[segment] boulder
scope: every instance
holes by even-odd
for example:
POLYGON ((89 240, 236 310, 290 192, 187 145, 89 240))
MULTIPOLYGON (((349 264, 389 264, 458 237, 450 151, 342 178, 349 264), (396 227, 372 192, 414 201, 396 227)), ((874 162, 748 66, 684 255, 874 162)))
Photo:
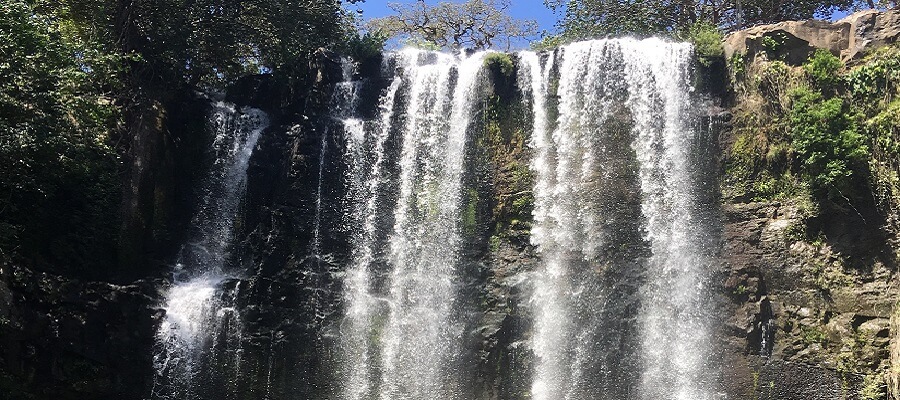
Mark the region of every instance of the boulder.
POLYGON ((758 26, 735 32, 726 36, 724 43, 726 57, 730 58, 735 54, 742 54, 749 60, 763 53, 770 59, 782 60, 791 65, 800 65, 805 61, 818 49, 824 49, 840 57, 846 62, 861 58, 870 50, 887 44, 895 43, 900 37, 900 10, 884 11, 868 10, 856 13, 838 21, 832 22, 818 20, 790 21, 758 26))

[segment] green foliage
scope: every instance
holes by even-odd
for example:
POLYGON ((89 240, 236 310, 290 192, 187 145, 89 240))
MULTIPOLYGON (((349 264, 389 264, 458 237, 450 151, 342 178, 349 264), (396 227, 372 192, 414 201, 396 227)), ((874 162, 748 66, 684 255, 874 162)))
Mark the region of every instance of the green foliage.
POLYGON ((793 68, 780 61, 755 60, 748 64, 738 55, 729 60, 733 87, 738 97, 733 130, 739 135, 726 160, 726 177, 722 192, 728 196, 744 196, 757 200, 782 199, 801 196, 809 189, 818 202, 852 203, 873 195, 883 210, 900 210, 900 121, 900 101, 895 100, 900 86, 900 50, 896 47, 887 47, 878 50, 860 64, 847 71, 837 57, 825 51, 817 51, 801 68, 793 68), (859 192, 870 187, 875 193, 859 192))
POLYGON ((864 64, 852 70, 845 76, 844 80, 849 93, 859 106, 868 111, 872 111, 873 107, 878 107, 881 102, 889 103, 897 93, 900 83, 900 48, 892 46, 880 49, 868 58, 864 64))
POLYGON ((382 53, 389 36, 385 33, 379 30, 367 30, 364 25, 360 20, 356 12, 345 11, 342 23, 343 37, 336 46, 337 50, 350 57, 358 63, 361 63, 378 56, 382 53))
POLYGON ((89 264, 114 254, 106 245, 114 243, 116 233, 115 212, 120 191, 118 176, 119 159, 112 145, 119 120, 119 109, 106 93, 121 86, 115 66, 117 57, 103 55, 97 48, 79 47, 85 43, 70 36, 57 16, 39 14, 24 1, 16 0, 0 4, 0 60, 0 100, 0 235, 0 256, 25 256, 42 259, 62 261, 70 265, 89 264))
POLYGON ((822 344, 826 342, 827 338, 826 334, 819 328, 814 326, 801 326, 802 337, 803 341, 808 345, 813 344, 822 344))
POLYGON ((745 55, 740 53, 735 53, 728 59, 728 68, 733 78, 742 77, 746 72, 746 64, 745 55))
POLYGON ((900 100, 895 100, 884 107, 884 109, 866 122, 865 130, 872 147, 872 160, 870 160, 870 166, 876 190, 875 196, 881 206, 889 209, 900 210, 900 100))
POLYGON ((811 179, 813 190, 820 194, 827 194, 829 198, 847 197, 853 178, 864 172, 865 161, 868 156, 868 147, 865 143, 865 138, 860 134, 854 117, 841 98, 824 99, 821 93, 800 89, 793 93, 794 103, 790 116, 792 145, 801 161, 804 173, 811 179))
POLYGON ((761 44, 763 48, 766 52, 773 53, 783 44, 771 36, 763 36, 761 39, 761 44))
POLYGON ((768 103, 770 108, 777 112, 784 112, 789 107, 791 100, 791 94, 792 80, 794 76, 792 68, 781 61, 773 61, 762 65, 757 71, 755 78, 758 92, 768 103))
POLYGON ((823 49, 818 49, 803 66, 804 69, 813 82, 823 88, 832 88, 840 79, 838 73, 843 67, 843 63, 839 58, 828 51, 823 49))
POLYGON ((258 72, 262 69, 281 70, 288 73, 303 69, 311 53, 321 47, 330 48, 341 38, 343 13, 338 0, 198 0, 186 2, 181 0, 137 0, 125 2, 110 0, 65 0, 55 3, 48 2, 47 9, 72 21, 80 36, 105 43, 107 50, 139 54, 143 60, 140 71, 143 77, 164 80, 174 80, 220 87, 246 74, 258 72))
POLYGON ((705 21, 700 21, 692 25, 679 35, 679 38, 692 43, 701 63, 707 66, 711 64, 712 60, 724 57, 724 48, 723 44, 724 36, 717 26, 705 21))
POLYGON ((859 396, 860 400, 882 400, 885 398, 886 386, 883 379, 880 376, 872 374, 866 374, 863 379, 863 384, 859 392, 859 396))
POLYGON ((503 75, 508 77, 512 75, 515 69, 512 59, 508 53, 493 52, 488 54, 484 57, 484 66, 491 68, 497 67, 503 75))
POLYGON ((550 8, 563 14, 559 25, 562 36, 572 40, 627 34, 648 35, 683 31, 700 21, 730 31, 740 27, 789 20, 809 19, 816 16, 828 17, 834 9, 850 10, 858 1, 850 0, 772 2, 767 0, 729 0, 713 2, 699 0, 687 1, 644 0, 544 0, 550 8))
POLYGON ((357 31, 352 34, 344 41, 342 50, 356 62, 361 62, 379 56, 383 50, 388 37, 384 34, 378 31, 361 33, 357 31))

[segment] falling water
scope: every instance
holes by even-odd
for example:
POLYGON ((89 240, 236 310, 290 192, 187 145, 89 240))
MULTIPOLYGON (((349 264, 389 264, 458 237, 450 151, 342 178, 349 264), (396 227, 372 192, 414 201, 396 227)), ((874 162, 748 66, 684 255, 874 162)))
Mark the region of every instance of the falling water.
POLYGON ((344 282, 344 297, 348 305, 341 330, 343 359, 342 372, 342 399, 361 399, 369 397, 373 387, 372 381, 376 378, 371 353, 378 350, 370 339, 376 329, 374 317, 384 314, 378 307, 380 303, 371 291, 374 261, 380 251, 378 240, 379 232, 378 213, 381 208, 383 187, 387 182, 385 168, 386 158, 385 149, 389 136, 394 113, 394 105, 402 80, 399 76, 394 78, 379 101, 379 118, 371 135, 367 135, 364 122, 354 116, 343 119, 349 169, 349 182, 353 238, 352 261, 344 282))
POLYGON ((670 43, 655 39, 642 40, 621 39, 574 43, 557 50, 543 66, 536 54, 522 53, 524 82, 530 83, 534 120, 532 143, 535 153, 532 168, 536 174, 534 222, 531 239, 540 252, 542 267, 534 273, 532 347, 536 358, 532 394, 535 399, 574 399, 608 397, 699 400, 713 398, 707 367, 710 348, 707 317, 703 313, 710 262, 707 254, 710 243, 698 201, 696 175, 689 162, 695 128, 691 108, 690 70, 692 53, 691 45, 670 43), (552 61, 558 58, 558 118, 549 122, 544 107, 550 91, 552 61), (630 328, 626 323, 610 330, 610 309, 617 309, 621 319, 636 311, 637 319, 630 328), (635 268, 643 268, 643 286, 637 290, 619 282, 635 282, 635 268), (603 354, 618 352, 636 359, 633 366, 603 354), (631 215, 627 204, 639 203, 640 215, 631 215), (628 329, 638 334, 637 344, 629 345, 628 329), (640 378, 622 376, 631 368, 639 369, 640 378), (632 197, 632 186, 641 193, 632 197), (639 250, 648 246, 649 256, 639 250))
POLYGON ((345 371, 342 396, 347 399, 378 398, 385 400, 404 398, 418 399, 433 398, 451 399, 458 396, 448 381, 453 358, 458 352, 461 324, 452 320, 458 277, 456 271, 460 246, 460 208, 466 137, 472 116, 473 98, 485 53, 457 57, 445 54, 408 49, 395 54, 395 76, 380 98, 379 117, 369 130, 360 121, 345 127, 352 174, 350 185, 354 206, 353 260, 345 280, 346 314, 342 326, 345 371), (392 178, 386 164, 391 155, 386 152, 386 145, 393 132, 399 132, 398 176, 392 178), (373 282, 379 257, 383 257, 388 270, 383 290, 373 282), (383 227, 377 222, 386 211, 394 225, 387 235, 387 243, 377 240, 383 227), (391 209, 385 198, 396 198, 396 205, 391 209))
POLYGON ((695 170, 690 161, 696 121, 691 118, 692 106, 689 89, 692 48, 686 44, 668 44, 654 39, 639 52, 626 53, 630 92, 629 103, 633 111, 637 136, 633 146, 640 160, 641 187, 643 194, 642 210, 646 218, 646 238, 651 244, 652 254, 647 271, 647 282, 642 293, 642 352, 646 366, 642 386, 642 395, 646 398, 669 398, 681 400, 698 400, 714 398, 707 359, 711 349, 706 311, 708 276, 711 266, 709 229, 705 224, 695 170))
POLYGON ((456 270, 461 242, 460 233, 460 205, 467 129, 472 116, 473 97, 485 53, 478 53, 460 60, 446 55, 409 50, 403 53, 405 79, 410 85, 405 113, 406 118, 400 162, 400 185, 393 232, 390 238, 390 262, 393 268, 390 278, 390 311, 384 331, 382 356, 384 376, 380 394, 382 400, 398 398, 436 398, 451 399, 457 396, 446 388, 444 378, 451 374, 446 368, 458 353, 459 338, 462 333, 451 318, 456 292, 456 270))
MULTIPOLYGON (((260 135, 268 123, 267 116, 259 110, 247 108, 238 110, 234 106, 220 102, 215 105, 211 118, 211 125, 215 133, 213 148, 215 159, 204 188, 204 197, 192 222, 196 239, 184 246, 176 267, 174 284, 165 294, 165 316, 156 335, 159 349, 154 358, 155 373, 153 398, 179 400, 199 398, 203 390, 198 381, 207 360, 214 360, 222 354, 209 354, 221 351, 221 343, 225 343, 224 354, 234 354, 232 359, 225 362, 237 369, 240 363, 240 322, 233 306, 239 285, 223 293, 222 283, 232 276, 226 267, 236 217, 246 183, 249 159, 260 135)), ((205 366, 212 369, 221 369, 223 365, 205 366)))
MULTIPOLYGON (((330 125, 318 144, 319 165, 308 174, 319 180, 307 194, 315 197, 315 213, 310 220, 310 253, 316 274, 327 261, 330 268, 345 267, 334 376, 339 380, 334 397, 348 400, 469 399, 474 372, 463 368, 515 368, 518 376, 531 376, 531 389, 509 395, 538 400, 633 399, 710 400, 716 398, 709 359, 712 343, 706 304, 714 243, 706 208, 714 206, 698 187, 706 184, 696 164, 698 136, 690 83, 692 47, 660 40, 619 39, 574 43, 549 53, 519 52, 517 84, 532 118, 521 125, 531 136, 534 207, 531 241, 539 256, 538 266, 527 273, 527 315, 501 328, 510 341, 527 340, 531 355, 496 365, 475 365, 494 355, 470 354, 480 338, 466 315, 477 300, 460 295, 478 284, 462 265, 467 238, 462 229, 467 161, 467 143, 479 143, 473 133, 483 82, 484 53, 456 55, 409 49, 385 56, 381 81, 360 81, 351 63, 344 61, 344 80, 335 86, 330 125), (323 257, 323 249, 344 239, 327 226, 335 192, 345 194, 342 219, 350 243, 348 259, 323 257), (331 171, 343 171, 344 190, 330 190, 331 171), (377 106, 363 103, 368 91, 380 90, 377 106), (333 165, 339 150, 347 167, 333 165)), ((226 266, 249 157, 267 121, 263 112, 218 104, 213 115, 216 159, 194 224, 195 240, 185 246, 176 270, 175 284, 166 294, 166 315, 159 332, 154 399, 233 398, 241 360, 241 322, 234 308, 237 289, 226 266)), ((273 335, 260 397, 280 397, 273 335)), ((331 274, 307 283, 318 292, 331 274)), ((319 306, 315 293, 301 300, 319 306)))

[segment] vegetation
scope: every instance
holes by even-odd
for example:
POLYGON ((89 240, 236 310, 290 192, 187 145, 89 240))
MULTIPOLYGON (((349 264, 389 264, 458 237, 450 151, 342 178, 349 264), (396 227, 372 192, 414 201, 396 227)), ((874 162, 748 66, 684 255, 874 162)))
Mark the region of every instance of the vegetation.
POLYGON ((898 133, 896 94, 897 67, 900 63, 900 50, 892 48, 878 52, 854 68, 847 70, 837 57, 825 51, 816 51, 801 68, 791 67, 780 61, 755 60, 748 63, 741 59, 731 60, 732 83, 739 98, 735 122, 736 140, 729 153, 725 192, 731 196, 747 196, 760 199, 811 196, 819 202, 841 207, 851 207, 873 189, 884 207, 897 209, 898 202, 897 167, 900 163, 897 141, 898 133))
POLYGON ((360 34, 342 12, 340 0, 203 0, 188 2, 172 0, 60 0, 10 0, 0 3, 0 132, 0 242, 0 258, 28 259, 31 264, 61 264, 77 269, 90 265, 93 271, 115 264, 128 151, 141 126, 162 123, 166 104, 160 101, 191 89, 220 89, 246 75, 270 71, 287 80, 306 79, 310 56, 319 48, 335 48, 362 58, 380 50, 384 39, 374 34, 360 34), (143 118, 151 111, 160 115, 151 122, 143 118))
POLYGON ((724 48, 722 44, 724 37, 721 31, 714 25, 708 22, 703 21, 699 21, 678 34, 678 38, 693 43, 700 62, 707 66, 711 64, 713 60, 724 58, 724 48))
POLYGON ((617 1, 609 0, 544 0, 548 7, 564 13, 559 25, 562 36, 566 41, 626 34, 646 35, 686 31, 698 23, 706 23, 729 31, 752 25, 789 20, 798 20, 828 16, 833 9, 848 10, 863 7, 887 6, 887 4, 875 4, 869 1, 846 0, 774 2, 763 0, 732 0, 711 2, 698 0, 688 1, 636 0, 617 1))
POLYGON ((491 53, 485 56, 484 60, 484 64, 488 67, 496 66, 503 75, 509 77, 513 74, 515 69, 513 61, 508 53, 491 53))
POLYGON ((373 20, 370 24, 370 30, 384 33, 388 36, 401 38, 408 43, 447 49, 485 49, 498 46, 509 51, 513 40, 533 38, 537 32, 537 23, 533 20, 520 20, 510 17, 506 12, 510 5, 510 0, 468 0, 462 3, 450 2, 441 2, 432 6, 423 0, 419 0, 409 4, 392 3, 388 6, 395 11, 396 15, 373 20))
POLYGON ((800 167, 815 192, 831 198, 846 198, 850 191, 854 175, 864 174, 864 167, 868 152, 864 137, 858 131, 855 119, 841 98, 824 99, 822 94, 808 89, 797 89, 793 95, 793 105, 789 112, 791 135, 791 146, 802 163, 800 167))
POLYGON ((117 68, 118 58, 101 52, 67 35, 68 26, 55 15, 36 15, 28 2, 13 0, 0 5, 0 56, 5 61, 0 63, 0 177, 0 257, 16 253, 77 262, 93 252, 110 251, 102 244, 113 243, 115 235, 115 218, 96 218, 116 208, 119 189, 118 169, 119 157, 113 146, 116 140, 120 114, 111 97, 122 85, 117 68))

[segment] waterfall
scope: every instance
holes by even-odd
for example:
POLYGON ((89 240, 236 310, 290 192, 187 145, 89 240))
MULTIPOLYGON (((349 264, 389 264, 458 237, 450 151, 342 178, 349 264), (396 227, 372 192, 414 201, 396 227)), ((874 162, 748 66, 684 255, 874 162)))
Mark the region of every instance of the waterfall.
POLYGON ((382 206, 382 190, 387 181, 385 149, 390 133, 397 93, 402 82, 401 77, 395 77, 379 100, 379 118, 372 134, 367 136, 364 122, 353 116, 344 120, 344 127, 347 152, 346 158, 349 164, 349 192, 353 237, 352 261, 344 282, 344 298, 348 304, 341 330, 341 347, 343 355, 342 376, 342 399, 361 399, 369 397, 373 387, 374 372, 371 352, 377 350, 370 341, 371 336, 377 328, 374 318, 381 313, 378 308, 380 302, 372 292, 372 279, 374 262, 380 252, 378 238, 380 233, 378 213, 382 206))
POLYGON ((485 53, 459 57, 434 52, 406 49, 394 55, 394 77, 380 98, 378 119, 372 125, 357 121, 345 128, 351 176, 349 184, 352 207, 353 256, 344 281, 346 312, 341 328, 343 357, 342 397, 347 399, 456 398, 450 376, 453 362, 460 349, 461 323, 452 319, 459 276, 455 274, 462 242, 460 230, 462 181, 467 133, 473 112, 474 96, 485 53), (388 152, 386 146, 394 133, 400 142, 397 155, 388 152), (395 174, 387 164, 397 164, 395 174), (387 271, 378 271, 382 264, 387 271))
POLYGON ((629 76, 629 104, 634 115, 637 137, 633 146, 639 158, 643 212, 646 217, 645 237, 651 244, 652 253, 647 270, 647 280, 642 291, 641 332, 645 370, 642 380, 642 395, 646 398, 669 398, 681 400, 700 400, 713 398, 711 374, 707 367, 712 346, 709 329, 708 283, 713 261, 710 249, 715 243, 706 224, 697 175, 690 161, 697 126, 691 115, 690 80, 690 65, 693 53, 688 44, 675 45, 653 40, 637 51, 626 53, 627 72, 629 76))
MULTIPOLYGON (((717 400, 708 288, 715 260, 714 207, 707 159, 691 82, 693 48, 661 40, 612 39, 573 43, 551 52, 519 52, 513 70, 484 69, 486 52, 455 55, 407 48, 384 56, 379 77, 344 59, 343 78, 333 89, 320 136, 302 135, 304 153, 320 159, 302 166, 307 183, 302 204, 313 204, 314 214, 303 214, 309 241, 292 249, 306 257, 296 273, 317 275, 304 283, 314 290, 294 300, 315 309, 321 343, 310 346, 323 354, 286 355, 291 346, 274 346, 275 332, 265 349, 251 349, 255 337, 247 336, 248 350, 269 353, 243 356, 241 322, 234 306, 239 287, 227 265, 249 157, 267 121, 263 112, 218 104, 212 118, 216 158, 194 223, 195 237, 183 250, 164 308, 168 312, 159 330, 154 399, 234 398, 240 392, 276 399, 294 391, 274 367, 308 359, 314 387, 325 377, 337 380, 295 395, 356 400, 507 398, 546 400, 627 399, 717 400), (503 194, 482 181, 470 188, 471 181, 509 172, 502 163, 481 153, 495 150, 483 135, 519 141, 530 133, 527 150, 516 154, 529 162, 534 198, 530 242, 501 233, 463 230, 468 217, 484 215, 503 194), (242 358, 247 358, 265 391, 237 391, 242 358), (339 278, 340 304, 333 305, 325 295, 339 278), (496 233, 504 254, 481 240, 496 233), (493 114, 483 105, 496 103, 509 113, 493 114), (341 316, 317 312, 324 307, 342 310, 341 316), (492 309, 494 303, 508 305, 506 310, 492 309)), ((527 201, 527 190, 515 195, 527 201)))
POLYGON ((531 240, 540 254, 541 266, 534 274, 531 300, 534 323, 531 342, 535 360, 532 394, 534 399, 633 398, 656 399, 713 399, 707 361, 710 352, 709 319, 703 312, 713 244, 698 201, 698 178, 689 161, 696 128, 692 113, 690 75, 692 52, 690 45, 654 40, 617 39, 574 43, 555 51, 543 62, 537 54, 521 52, 520 83, 530 95, 533 110, 532 169, 535 175, 535 206, 531 240), (557 119, 548 121, 547 99, 555 95, 557 119))
POLYGON ((237 109, 232 105, 219 102, 214 105, 210 123, 215 135, 212 145, 215 159, 203 188, 204 195, 192 223, 194 233, 193 240, 184 246, 177 262, 173 286, 164 294, 165 300, 163 307, 166 313, 157 333, 157 353, 154 357, 155 377, 152 397, 156 399, 176 399, 181 400, 207 397, 200 379, 205 379, 210 375, 223 374, 223 363, 239 374, 241 351, 241 330, 238 315, 233 306, 239 289, 239 283, 233 287, 223 288, 225 281, 236 276, 226 267, 238 211, 246 183, 249 159, 260 135, 268 124, 267 116, 261 111, 251 108, 237 109))

